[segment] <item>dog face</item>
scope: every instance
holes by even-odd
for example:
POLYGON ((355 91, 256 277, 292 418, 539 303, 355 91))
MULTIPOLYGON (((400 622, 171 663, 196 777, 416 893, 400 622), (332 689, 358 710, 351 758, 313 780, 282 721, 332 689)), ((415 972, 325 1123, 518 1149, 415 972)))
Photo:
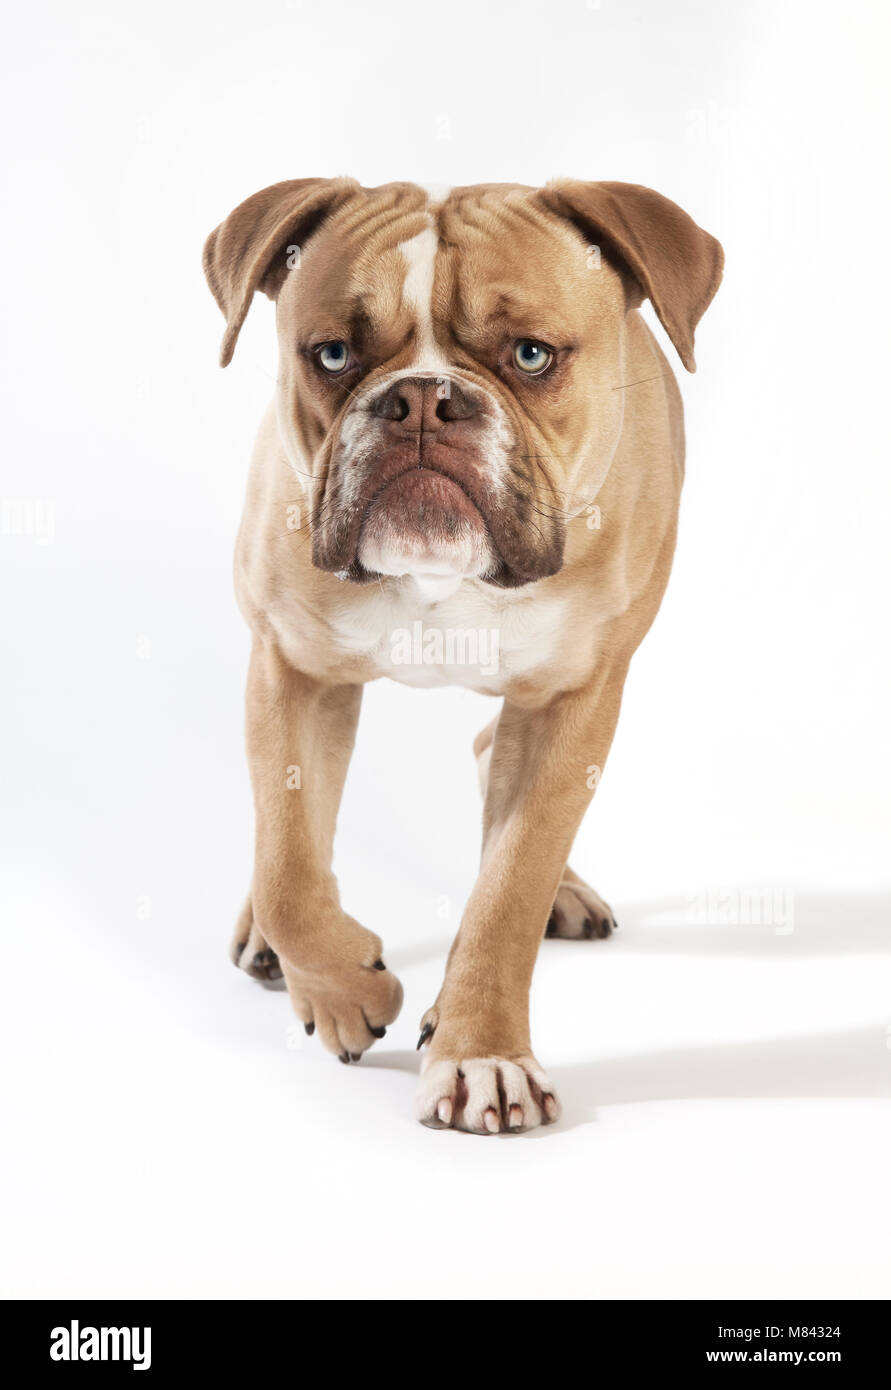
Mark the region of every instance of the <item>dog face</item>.
POLYGON ((366 191, 348 180, 309 180, 275 186, 247 201, 210 238, 204 252, 208 279, 229 320, 223 358, 227 361, 255 288, 276 299, 280 353, 278 411, 281 432, 294 469, 310 478, 313 560, 317 566, 358 582, 383 574, 454 575, 512 588, 554 574, 562 563, 566 522, 594 499, 612 458, 622 427, 625 317, 648 293, 687 365, 692 369, 692 333, 720 278, 720 247, 673 204, 648 191, 627 185, 482 186, 455 190, 438 204, 416 185, 399 184, 366 191))

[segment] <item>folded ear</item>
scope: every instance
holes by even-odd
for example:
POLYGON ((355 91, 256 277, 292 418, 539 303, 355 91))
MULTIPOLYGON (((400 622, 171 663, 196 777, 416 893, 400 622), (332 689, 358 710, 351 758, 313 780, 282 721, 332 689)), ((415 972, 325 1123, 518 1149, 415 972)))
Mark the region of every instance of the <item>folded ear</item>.
POLYGON ((308 178, 275 184, 255 194, 239 205, 207 239, 203 252, 203 266, 210 289, 228 322, 222 343, 220 362, 225 367, 232 358, 237 338, 256 289, 262 289, 272 300, 277 297, 287 273, 287 247, 301 246, 329 213, 360 189, 353 179, 308 178))
POLYGON ((696 368, 693 353, 695 327, 714 296, 722 276, 724 257, 720 243, 696 224, 678 205, 646 187, 618 182, 584 182, 559 179, 541 191, 547 207, 574 223, 588 239, 620 259, 637 281, 644 295, 649 298, 686 369, 692 373, 696 368))

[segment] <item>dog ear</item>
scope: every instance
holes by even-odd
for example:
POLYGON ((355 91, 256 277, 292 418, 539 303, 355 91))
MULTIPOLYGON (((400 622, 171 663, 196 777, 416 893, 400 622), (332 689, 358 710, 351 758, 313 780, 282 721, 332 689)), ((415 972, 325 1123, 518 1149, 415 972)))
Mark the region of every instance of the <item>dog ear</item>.
POLYGON ((559 179, 541 190, 545 205, 577 226, 589 241, 600 244, 623 262, 652 304, 686 369, 694 373, 694 330, 716 292, 722 276, 724 257, 720 243, 696 224, 678 205, 646 187, 618 182, 584 182, 559 179))
POLYGON ((208 238, 203 249, 203 267, 210 290, 228 322, 221 346, 220 364, 225 367, 229 363, 255 291, 259 288, 273 300, 278 296, 288 270, 288 247, 302 246, 329 213, 360 189, 353 179, 307 178, 277 183, 244 200, 208 238))

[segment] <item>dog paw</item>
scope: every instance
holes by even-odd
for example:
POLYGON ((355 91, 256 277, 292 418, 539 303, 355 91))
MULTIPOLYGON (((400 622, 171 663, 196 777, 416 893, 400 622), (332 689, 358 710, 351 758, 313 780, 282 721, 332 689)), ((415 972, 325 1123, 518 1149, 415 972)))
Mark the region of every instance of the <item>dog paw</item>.
POLYGON ((239 918, 230 947, 230 958, 234 964, 252 978, 264 982, 274 981, 282 978, 283 972, 276 952, 269 946, 254 924, 250 897, 239 918))
POLYGON ((560 885, 546 928, 546 936, 570 939, 606 939, 618 928, 611 908, 598 894, 569 870, 560 885))
POLYGON ((432 1128, 455 1129, 482 1135, 523 1131, 554 1122, 560 1115, 560 1105, 550 1080, 531 1055, 510 1060, 496 1056, 458 1060, 430 1058, 425 1060, 417 1093, 416 1112, 420 1122, 432 1128))
POLYGON ((402 984, 380 958, 381 944, 379 939, 350 919, 345 919, 346 933, 340 932, 336 947, 314 962, 298 968, 285 961, 284 971, 293 1008, 308 1034, 317 1034, 324 1047, 344 1063, 357 1062, 364 1051, 385 1035, 387 1026, 398 1016, 403 1000, 402 984))

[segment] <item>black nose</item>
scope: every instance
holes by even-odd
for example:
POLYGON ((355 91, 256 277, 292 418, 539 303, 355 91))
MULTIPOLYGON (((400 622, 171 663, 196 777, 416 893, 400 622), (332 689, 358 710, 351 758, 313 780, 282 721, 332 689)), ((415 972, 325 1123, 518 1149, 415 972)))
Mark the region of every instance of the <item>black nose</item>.
POLYGON ((452 379, 445 377, 405 377, 397 379, 378 397, 373 406, 373 413, 380 418, 401 423, 409 430, 436 430, 444 423, 468 420, 479 414, 477 404, 469 392, 452 379))

